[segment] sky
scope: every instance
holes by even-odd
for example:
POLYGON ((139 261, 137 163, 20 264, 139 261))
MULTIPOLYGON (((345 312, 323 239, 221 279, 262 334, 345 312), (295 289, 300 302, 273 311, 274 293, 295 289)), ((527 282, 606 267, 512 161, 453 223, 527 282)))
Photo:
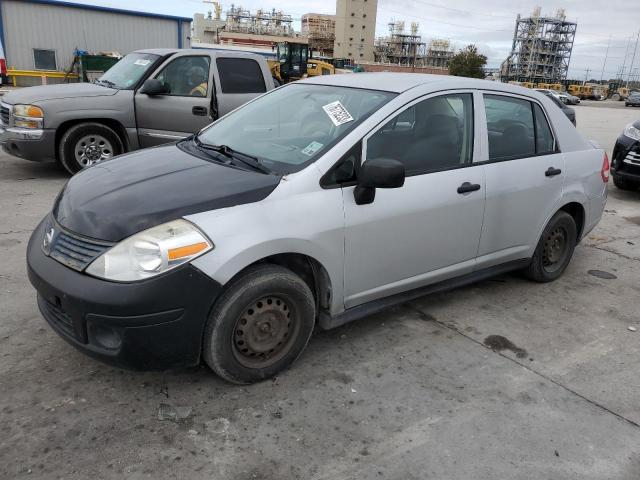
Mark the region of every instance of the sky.
MULTIPOLYGON (((567 19, 578 23, 577 32, 569 70, 569 79, 583 79, 588 74, 589 78, 613 78, 623 64, 628 49, 626 64, 628 71, 640 26, 640 1, 636 0, 397 0, 378 0, 376 36, 385 36, 388 32, 388 23, 393 20, 404 20, 408 29, 410 22, 420 22, 420 33, 424 39, 437 38, 448 39, 459 49, 473 42, 488 59, 488 67, 497 67, 510 53, 516 15, 529 16, 536 6, 541 6, 543 15, 553 16, 558 8, 565 8, 567 19), (609 49, 607 61, 603 65, 608 43, 609 49)), ((137 0, 133 6, 131 0, 76 0, 76 2, 190 17, 195 13, 205 13, 212 9, 212 4, 199 0, 137 0)), ((335 2, 331 0, 233 0, 235 4, 251 10, 278 8, 298 19, 305 13, 320 13, 335 14, 335 2)), ((633 63, 640 73, 640 43, 633 63)), ((233 2, 222 1, 223 13, 233 2)))

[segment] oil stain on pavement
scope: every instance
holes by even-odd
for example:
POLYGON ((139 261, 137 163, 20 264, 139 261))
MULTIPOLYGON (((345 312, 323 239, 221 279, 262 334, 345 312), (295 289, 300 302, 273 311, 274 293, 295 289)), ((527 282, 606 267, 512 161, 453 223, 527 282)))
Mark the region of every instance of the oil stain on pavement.
POLYGON ((496 335, 491 335, 486 337, 483 344, 488 347, 495 351, 501 352, 505 350, 509 350, 513 352, 519 358, 523 358, 527 356, 527 351, 517 346, 512 342, 504 336, 496 335))

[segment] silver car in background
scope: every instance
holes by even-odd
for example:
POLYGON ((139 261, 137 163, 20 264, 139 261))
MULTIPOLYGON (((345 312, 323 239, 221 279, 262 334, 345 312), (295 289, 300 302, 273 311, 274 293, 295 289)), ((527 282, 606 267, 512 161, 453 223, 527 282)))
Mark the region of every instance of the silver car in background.
POLYGON ((235 383, 250 383, 274 376, 300 356, 316 325, 328 329, 426 294, 518 269, 537 283, 556 280, 565 270, 577 245, 599 222, 606 202, 609 163, 605 152, 584 139, 550 99, 535 91, 511 85, 457 77, 386 73, 320 76, 281 87, 250 102, 182 142, 117 157, 84 170, 70 180, 57 199, 52 211, 33 232, 27 253, 29 277, 38 291, 39 308, 53 329, 82 351, 117 365, 153 369, 197 364, 201 358, 220 376, 235 383))

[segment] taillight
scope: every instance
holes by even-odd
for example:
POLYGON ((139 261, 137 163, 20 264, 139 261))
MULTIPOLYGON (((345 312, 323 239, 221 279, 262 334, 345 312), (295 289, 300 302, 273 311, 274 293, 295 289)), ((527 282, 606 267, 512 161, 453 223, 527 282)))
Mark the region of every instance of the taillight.
POLYGON ((601 177, 604 183, 608 183, 609 179, 610 166, 608 157, 607 153, 605 153, 602 167, 601 172, 601 177))

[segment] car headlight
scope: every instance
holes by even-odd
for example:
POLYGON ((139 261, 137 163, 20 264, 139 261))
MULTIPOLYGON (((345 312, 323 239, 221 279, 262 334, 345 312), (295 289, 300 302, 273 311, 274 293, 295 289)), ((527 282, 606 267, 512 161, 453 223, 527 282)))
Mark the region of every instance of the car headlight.
POLYGON ((13 123, 15 127, 31 129, 42 129, 44 113, 41 108, 33 105, 14 105, 13 110, 14 121, 13 123))
POLYGON ((181 219, 163 224, 135 234, 119 243, 104 253, 90 264, 86 271, 90 275, 113 281, 134 281, 149 278, 168 271, 190 261, 214 248, 213 244, 209 240, 199 229, 189 222, 181 219))
POLYGON ((630 124, 625 127, 624 131, 624 135, 632 139, 640 141, 640 129, 636 128, 633 124, 630 124))

